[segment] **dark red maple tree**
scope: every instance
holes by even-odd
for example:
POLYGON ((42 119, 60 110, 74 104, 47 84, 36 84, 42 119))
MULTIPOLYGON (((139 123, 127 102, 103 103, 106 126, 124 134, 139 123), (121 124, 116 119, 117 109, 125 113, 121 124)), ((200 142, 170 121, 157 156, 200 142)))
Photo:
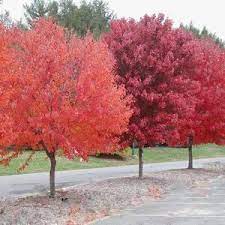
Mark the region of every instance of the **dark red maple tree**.
POLYGON ((50 196, 55 197, 55 179, 56 157, 58 149, 68 158, 80 157, 86 160, 88 156, 101 152, 113 152, 119 148, 118 136, 126 131, 131 112, 129 107, 130 99, 126 97, 124 88, 118 86, 115 82, 115 76, 113 70, 114 61, 105 44, 100 41, 95 41, 90 37, 80 39, 66 32, 63 28, 48 20, 40 19, 29 32, 16 29, 10 30, 11 41, 7 44, 10 51, 10 63, 11 71, 6 74, 6 80, 0 77, 1 91, 7 99, 7 106, 3 112, 5 116, 10 117, 9 121, 1 121, 1 127, 10 131, 1 133, 1 139, 7 142, 1 141, 1 152, 2 158, 1 163, 8 164, 11 159, 23 153, 24 146, 28 146, 34 150, 41 149, 45 151, 50 161, 51 166, 50 177, 50 196), (8 139, 12 145, 12 151, 6 151, 9 143, 8 139))
POLYGON ((198 101, 198 94, 201 88, 201 83, 195 77, 198 70, 199 63, 195 58, 196 52, 201 49, 196 48, 196 39, 189 33, 181 29, 173 29, 172 22, 161 15, 145 16, 138 22, 132 19, 128 20, 123 19, 115 21, 111 24, 111 31, 105 36, 105 40, 116 59, 116 71, 119 75, 118 82, 126 87, 127 93, 132 95, 134 99, 133 107, 134 113, 130 120, 129 131, 125 137, 128 142, 137 141, 139 146, 139 158, 140 162, 139 177, 142 177, 143 164, 142 159, 143 147, 166 143, 170 145, 182 144, 187 141, 183 138, 182 134, 191 132, 192 125, 191 121, 195 112, 195 107, 198 101), (182 133, 179 131, 182 126, 182 133))

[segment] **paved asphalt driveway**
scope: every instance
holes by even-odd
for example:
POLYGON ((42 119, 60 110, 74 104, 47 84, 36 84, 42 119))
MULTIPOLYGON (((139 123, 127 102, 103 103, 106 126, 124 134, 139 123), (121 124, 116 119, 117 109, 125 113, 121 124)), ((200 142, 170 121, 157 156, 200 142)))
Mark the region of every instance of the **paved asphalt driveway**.
MULTIPOLYGON (((137 175, 138 171, 138 165, 131 165, 133 166, 113 167, 103 168, 72 171, 57 172, 56 177, 56 183, 57 187, 65 187, 92 182, 108 178, 126 176, 137 175)), ((46 192, 48 189, 49 181, 49 177, 48 173, 37 173, 35 174, 18 175, 6 176, 0 176, 0 198, 3 197, 23 195, 42 192, 46 192)), ((157 163, 144 165, 144 172, 153 172, 174 169, 187 168, 187 161, 178 161, 180 162, 157 163)), ((216 158, 212 159, 202 159, 194 161, 194 167, 198 168, 203 167, 205 163, 214 162, 225 162, 225 158, 216 158)), ((225 216, 224 218, 224 225, 225 223, 225 216)))
POLYGON ((126 210, 117 215, 107 218, 101 220, 92 224, 95 225, 225 225, 225 182, 224 177, 219 177, 209 183, 203 183, 197 187, 191 189, 187 189, 178 186, 164 198, 161 200, 156 200, 150 203, 139 208, 126 210))

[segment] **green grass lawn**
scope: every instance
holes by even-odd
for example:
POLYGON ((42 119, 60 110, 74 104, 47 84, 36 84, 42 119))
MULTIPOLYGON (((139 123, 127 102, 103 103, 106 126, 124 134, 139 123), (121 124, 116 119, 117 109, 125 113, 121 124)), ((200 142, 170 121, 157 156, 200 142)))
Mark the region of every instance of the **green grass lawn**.
MULTIPOLYGON (((81 162, 77 159, 70 161, 63 157, 57 157, 57 171, 68 170, 94 168, 114 166, 127 165, 137 164, 139 160, 128 156, 126 160, 104 159, 94 157, 90 157, 88 162, 81 162)), ((188 160, 188 153, 187 149, 179 148, 155 147, 157 148, 146 148, 144 151, 144 162, 147 163, 166 162, 171 161, 188 160)), ((200 158, 225 157, 225 147, 216 146, 216 145, 209 144, 207 145, 203 145, 197 146, 193 148, 193 155, 195 159, 200 158)), ((34 156, 32 160, 29 165, 22 173, 33 173, 40 172, 49 171, 49 163, 45 153, 43 152, 37 152, 34 156)), ((26 152, 18 158, 11 161, 10 166, 6 167, 0 166, 0 175, 4 175, 21 174, 17 170, 25 161, 31 152, 26 152)), ((128 153, 131 154, 131 151, 128 153)))

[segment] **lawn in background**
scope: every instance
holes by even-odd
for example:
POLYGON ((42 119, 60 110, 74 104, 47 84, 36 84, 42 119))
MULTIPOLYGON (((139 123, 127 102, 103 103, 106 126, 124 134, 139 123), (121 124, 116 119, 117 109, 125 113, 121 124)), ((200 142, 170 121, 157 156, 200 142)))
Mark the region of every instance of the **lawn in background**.
MULTIPOLYGON (((90 157, 88 162, 81 162, 77 159, 70 161, 63 157, 57 157, 57 171, 70 170, 83 169, 116 166, 129 165, 138 164, 138 158, 131 157, 131 150, 129 150, 128 155, 125 160, 108 159, 104 159, 95 157, 90 157)), ((43 152, 38 152, 34 155, 33 159, 25 170, 21 172, 17 172, 17 169, 25 162, 27 158, 30 154, 29 150, 19 157, 19 158, 12 160, 9 167, 0 166, 0 175, 9 175, 25 173, 33 173, 49 171, 49 163, 45 153, 43 152)), ((188 160, 188 153, 187 149, 183 148, 154 147, 156 148, 146 148, 144 151, 144 162, 146 163, 167 162, 171 161, 188 160)), ((193 155, 195 159, 200 158, 225 157, 225 147, 221 147, 216 145, 209 144, 207 145, 201 145, 193 147, 193 155)))

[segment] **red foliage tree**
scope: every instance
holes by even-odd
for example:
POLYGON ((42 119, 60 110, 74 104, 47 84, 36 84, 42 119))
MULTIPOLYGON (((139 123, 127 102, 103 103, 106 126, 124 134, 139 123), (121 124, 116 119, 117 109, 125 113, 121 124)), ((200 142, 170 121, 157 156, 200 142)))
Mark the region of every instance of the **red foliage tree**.
POLYGON ((225 104, 223 100, 222 100, 225 93, 225 53, 223 49, 221 49, 214 43, 210 40, 202 40, 200 41, 195 41, 191 43, 192 49, 194 49, 192 52, 192 56, 194 63, 196 67, 195 73, 193 74, 192 79, 200 84, 200 88, 198 92, 195 93, 195 98, 196 102, 194 111, 177 127, 179 133, 180 138, 179 142, 184 143, 187 136, 188 136, 189 160, 188 168, 193 169, 192 144, 212 143, 221 144, 225 143, 224 129, 225 121, 225 104))
MULTIPOLYGON (((4 113, 12 118, 10 123, 2 123, 5 127, 12 131, 10 141, 13 145, 13 151, 15 154, 22 153, 24 146, 28 146, 35 150, 39 148, 44 149, 50 160, 51 165, 50 178, 50 195, 54 197, 55 193, 55 178, 56 154, 57 150, 63 151, 64 155, 70 159, 76 156, 85 159, 90 155, 96 154, 98 152, 111 152, 118 149, 118 135, 122 134, 126 130, 131 112, 129 106, 130 99, 125 96, 125 90, 115 84, 115 77, 113 72, 113 58, 109 53, 106 46, 101 41, 96 42, 90 37, 81 40, 66 32, 63 29, 52 22, 42 19, 36 23, 32 30, 27 31, 15 30, 12 31, 12 41, 10 45, 11 55, 11 66, 13 63, 14 73, 9 73, 7 79, 4 81, 14 92, 9 94, 9 103, 4 113)), ((3 162, 10 161, 12 152, 3 151, 4 157, 3 162)), ((4 94, 8 95, 8 89, 3 87, 4 94)), ((6 133, 2 136, 7 135, 6 140, 10 136, 6 133)), ((3 149, 6 145, 2 145, 3 149)))
POLYGON ((196 49, 196 39, 190 34, 180 29, 173 29, 171 20, 165 19, 163 15, 149 17, 147 15, 138 22, 131 20, 125 20, 125 19, 114 21, 111 26, 111 31, 105 36, 105 40, 114 55, 116 59, 116 70, 119 75, 118 83, 125 85, 128 94, 131 94, 135 100, 133 104, 134 112, 129 125, 129 132, 127 136, 129 141, 136 140, 139 144, 140 165, 139 176, 142 177, 142 149, 144 145, 152 146, 165 143, 172 145, 186 143, 183 137, 184 133, 189 133, 192 126, 191 120, 195 113, 195 108, 198 98, 198 94, 200 90, 200 82, 195 77, 198 71, 198 62, 195 58, 196 54, 199 49, 196 49), (179 131, 182 126, 182 133, 179 131))
MULTIPOLYGON (((0 105, 1 103, 0 110, 0 125, 1 123, 0 130, 0 142, 3 146, 5 145, 9 146, 11 143, 11 129, 9 129, 6 125, 11 123, 11 119, 9 114, 5 113, 10 100, 9 96, 13 94, 13 90, 11 89, 11 85, 14 81, 14 77, 12 77, 11 84, 7 81, 9 72, 10 73, 15 71, 13 71, 14 66, 10 63, 12 57, 11 52, 8 47, 10 42, 11 37, 9 34, 9 30, 1 24, 0 25, 0 73, 1 77, 0 84, 0 105)), ((0 152, 1 156, 2 156, 6 154, 6 152, 1 152, 1 149, 0 152)), ((14 154, 12 154, 13 158, 14 154)))
POLYGON ((196 106, 196 114, 195 112, 196 121, 193 127, 194 133, 195 133, 196 143, 208 143, 225 144, 225 135, 224 131, 225 123, 225 102, 223 101, 223 97, 225 94, 225 51, 214 44, 212 41, 208 40, 209 41, 202 41, 199 43, 201 54, 196 54, 196 61, 198 61, 198 72, 196 78, 201 84, 201 91, 199 94, 199 102, 196 106))

